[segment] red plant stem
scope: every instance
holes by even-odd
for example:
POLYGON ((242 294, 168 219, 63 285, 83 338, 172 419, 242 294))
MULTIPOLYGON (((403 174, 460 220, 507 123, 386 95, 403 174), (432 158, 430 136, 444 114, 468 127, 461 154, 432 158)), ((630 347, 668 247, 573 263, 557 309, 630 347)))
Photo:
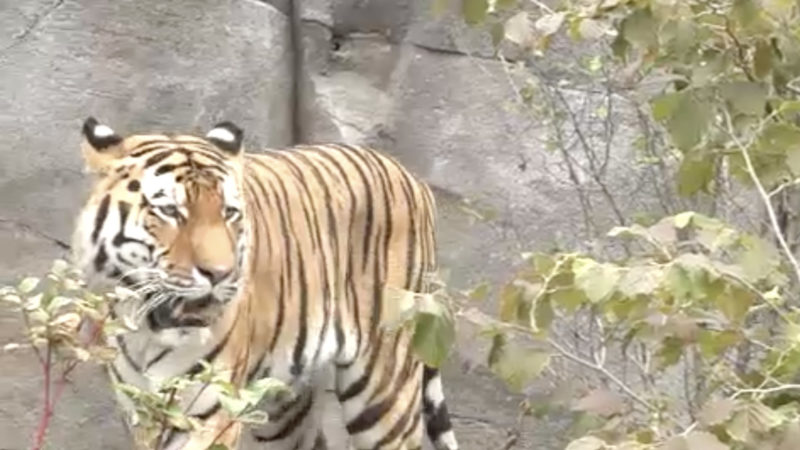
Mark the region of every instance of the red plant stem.
MULTIPOLYGON (((46 356, 42 363, 44 379, 44 397, 41 416, 37 427, 32 450, 41 450, 44 445, 44 440, 56 405, 62 394, 67 383, 67 377, 75 368, 78 364, 78 361, 71 361, 67 364, 58 380, 57 380, 54 394, 51 397, 52 359, 52 347, 48 342, 46 356)), ((92 335, 86 345, 90 345, 94 343, 100 335, 107 317, 102 319, 93 331, 92 335)))
POLYGON ((48 343, 46 355, 43 366, 44 376, 44 397, 42 411, 39 423, 37 427, 34 443, 33 450, 41 450, 43 446, 46 433, 52 413, 52 406, 50 396, 52 364, 52 350, 50 344, 48 343))

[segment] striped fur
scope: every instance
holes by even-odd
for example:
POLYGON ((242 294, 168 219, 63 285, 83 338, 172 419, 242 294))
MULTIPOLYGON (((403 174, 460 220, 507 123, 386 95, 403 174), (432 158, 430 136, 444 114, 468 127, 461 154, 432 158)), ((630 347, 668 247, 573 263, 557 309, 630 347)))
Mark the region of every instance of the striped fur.
MULTIPOLYGON (((289 383, 297 395, 283 403, 265 404, 271 422, 252 431, 254 438, 272 448, 312 448, 325 443, 319 427, 321 404, 327 382, 333 383, 353 449, 420 449, 424 431, 439 449, 456 450, 438 372, 420 362, 411 351, 409 332, 381 328, 384 290, 395 287, 424 293, 428 288, 427 277, 436 270, 434 200, 428 188, 390 157, 365 147, 338 145, 310 145, 255 154, 241 153, 241 131, 230 123, 220 124, 205 139, 191 136, 139 135, 122 138, 90 118, 85 125, 83 150, 89 169, 100 174, 78 219, 74 239, 75 257, 90 280, 118 283, 138 291, 144 299, 137 305, 120 304, 116 313, 141 321, 140 330, 115 339, 120 352, 111 370, 115 379, 150 389, 167 376, 199 372, 201 359, 230 371, 231 382, 241 385, 258 377, 271 376, 289 383)), ((229 424, 213 390, 192 385, 182 397, 189 414, 200 419, 204 427, 186 434, 173 429, 164 435, 158 449, 203 449, 215 440, 235 449, 241 430, 229 424)))

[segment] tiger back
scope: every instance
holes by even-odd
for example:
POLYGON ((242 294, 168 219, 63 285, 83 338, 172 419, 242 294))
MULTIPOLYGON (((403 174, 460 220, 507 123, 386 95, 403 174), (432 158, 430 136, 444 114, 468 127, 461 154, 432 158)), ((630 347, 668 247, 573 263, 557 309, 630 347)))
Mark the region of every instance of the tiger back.
MULTIPOLYGON (((95 183, 77 221, 74 237, 75 260, 90 281, 123 285, 138 294, 136 302, 115 307, 115 312, 140 326, 137 331, 114 338, 119 354, 111 367, 112 379, 151 390, 170 376, 199 374, 205 362, 228 371, 231 383, 242 386, 259 377, 274 377, 290 385, 296 395, 282 404, 266 405, 270 422, 251 431, 254 438, 272 448, 320 448, 326 440, 320 429, 321 404, 327 383, 332 381, 353 449, 420 449, 425 430, 437 449, 457 449, 437 369, 425 366, 412 351, 409 330, 382 327, 387 290, 430 291, 428 277, 436 271, 435 204, 429 188, 393 159, 368 147, 340 145, 308 145, 253 154, 242 152, 243 131, 229 121, 216 126, 203 137, 184 135, 136 135, 122 137, 90 117, 83 126, 83 152, 87 167, 96 174, 95 183)), ((154 446, 165 449, 202 449, 216 442, 235 449, 241 434, 240 425, 227 416, 214 390, 197 382, 182 397, 184 410, 202 425, 194 430, 169 429, 154 446)))

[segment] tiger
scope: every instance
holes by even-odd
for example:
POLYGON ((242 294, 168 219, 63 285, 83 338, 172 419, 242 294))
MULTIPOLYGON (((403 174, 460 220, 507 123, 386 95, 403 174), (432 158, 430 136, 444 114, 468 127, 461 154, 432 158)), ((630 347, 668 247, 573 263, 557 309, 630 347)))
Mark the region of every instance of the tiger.
MULTIPOLYGON (((88 197, 78 213, 73 236, 73 262, 94 285, 118 286, 138 295, 133 308, 126 302, 112 307, 112 314, 133 323, 136 330, 108 337, 118 352, 108 370, 112 380, 155 392, 160 382, 181 375, 195 376, 208 366, 223 368, 227 381, 239 387, 266 376, 289 385, 294 395, 283 402, 264 406, 270 420, 247 430, 253 439, 271 449, 325 448, 327 440, 321 425, 323 394, 332 389, 340 407, 346 436, 352 449, 420 449, 426 435, 437 450, 456 450, 458 446, 445 401, 439 369, 425 364, 413 350, 409 327, 381 327, 390 288, 420 293, 431 292, 430 274, 437 270, 436 237, 436 206, 430 187, 388 154, 364 145, 310 144, 246 153, 243 129, 228 120, 214 125, 205 135, 165 133, 121 135, 91 116, 83 122, 81 149, 86 170, 93 175, 88 197)), ((221 405, 219 392, 198 383, 180 405, 197 426, 186 429, 169 426, 149 448, 195 450, 221 444, 232 450, 243 444, 244 425, 233 420, 221 405)), ((123 411, 133 406, 120 397, 123 411)))

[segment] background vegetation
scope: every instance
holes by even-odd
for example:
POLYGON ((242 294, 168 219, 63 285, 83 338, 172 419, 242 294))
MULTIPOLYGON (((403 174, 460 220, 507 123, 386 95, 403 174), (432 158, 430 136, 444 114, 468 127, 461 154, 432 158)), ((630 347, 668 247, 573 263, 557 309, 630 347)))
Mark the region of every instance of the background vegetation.
POLYGON ((522 405, 523 413, 535 415, 567 411, 574 420, 569 450, 628 449, 789 449, 800 435, 797 376, 800 369, 800 316, 798 312, 797 212, 800 165, 800 101, 800 25, 797 2, 776 0, 693 1, 655 0, 568 1, 559 6, 533 0, 436 0, 434 10, 458 9, 467 23, 484 29, 504 65, 519 108, 548 126, 548 150, 560 156, 565 178, 581 201, 584 225, 581 246, 547 253, 523 254, 518 272, 502 287, 478 286, 468 295, 474 300, 497 295, 499 310, 490 316, 463 300, 457 313, 478 325, 491 344, 487 365, 512 388, 521 391, 536 378, 550 382, 549 395, 528 398, 522 405), (621 151, 612 142, 619 125, 612 120, 611 110, 624 109, 636 122, 635 152, 621 151), (626 161, 632 171, 645 174, 641 184, 624 186, 608 175, 607 166, 614 161, 626 161), (655 200, 638 204, 631 199, 640 194, 655 200), (613 212, 609 221, 596 212, 603 207, 613 212))

